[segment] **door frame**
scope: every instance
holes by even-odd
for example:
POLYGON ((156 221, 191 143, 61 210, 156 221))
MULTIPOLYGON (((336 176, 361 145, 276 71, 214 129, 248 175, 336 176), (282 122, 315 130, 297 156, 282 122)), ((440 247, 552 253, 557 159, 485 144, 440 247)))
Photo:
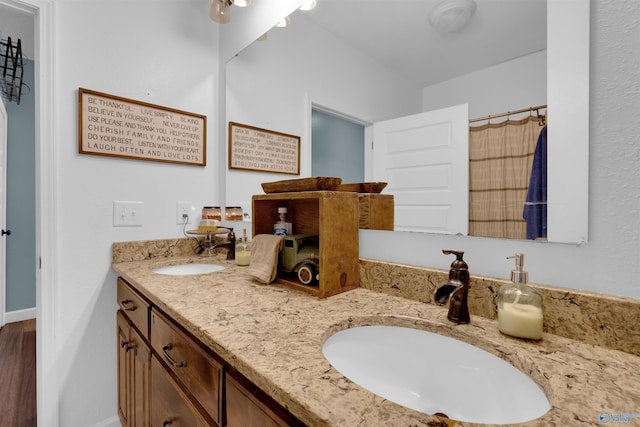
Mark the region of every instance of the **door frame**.
MULTIPOLYGON (((0 225, 3 231, 8 228, 6 222, 6 179, 7 175, 6 170, 7 163, 6 159, 7 155, 7 136, 8 118, 6 109, 3 102, 0 102, 0 115, 2 118, 2 127, 0 127, 0 142, 2 146, 0 149, 2 153, 2 159, 0 160, 2 172, 1 180, 3 188, 0 203, 2 211, 0 213, 0 225)), ((6 297, 6 238, 4 234, 0 239, 0 324, 0 328, 5 325, 6 297)))
POLYGON ((34 68, 36 116, 35 148, 36 176, 36 264, 36 360, 37 416, 38 424, 58 427, 58 408, 59 404, 55 338, 57 326, 55 296, 57 286, 56 275, 56 218, 55 203, 57 191, 55 151, 56 131, 54 116, 54 95, 55 91, 54 62, 54 0, 0 0, 1 4, 20 12, 31 14, 34 18, 34 37, 35 49, 34 68))

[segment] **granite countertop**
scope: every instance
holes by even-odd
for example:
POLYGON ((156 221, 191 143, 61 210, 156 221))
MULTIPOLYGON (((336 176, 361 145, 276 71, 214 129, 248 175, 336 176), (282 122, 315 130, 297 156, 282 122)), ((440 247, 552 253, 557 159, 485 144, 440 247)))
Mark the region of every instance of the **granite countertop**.
POLYGON ((168 276, 155 274, 150 270, 161 266, 191 262, 211 262, 212 258, 194 257, 176 257, 113 263, 113 268, 117 273, 245 376, 309 426, 417 426, 474 425, 446 420, 405 408, 376 395, 348 380, 330 365, 321 353, 321 346, 325 339, 338 330, 368 324, 398 325, 427 330, 460 339, 505 359, 534 379, 547 395, 552 407, 546 415, 522 425, 533 426, 563 426, 598 425, 600 414, 631 414, 631 423, 640 421, 640 357, 627 353, 548 334, 539 343, 507 337, 498 331, 496 321, 473 315, 469 325, 456 325, 446 320, 446 308, 359 288, 322 300, 306 293, 278 285, 263 285, 252 279, 244 269, 216 256, 213 262, 225 266, 224 270, 209 274, 189 276, 168 276))

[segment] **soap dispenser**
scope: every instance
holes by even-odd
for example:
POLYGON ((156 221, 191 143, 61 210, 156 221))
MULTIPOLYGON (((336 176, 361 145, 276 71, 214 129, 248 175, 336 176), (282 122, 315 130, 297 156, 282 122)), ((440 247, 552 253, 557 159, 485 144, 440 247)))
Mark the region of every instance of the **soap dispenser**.
POLYGON ((511 271, 511 283, 503 285, 498 292, 497 305, 498 328, 503 333, 515 337, 538 340, 542 338, 543 322, 543 305, 542 296, 534 289, 527 285, 528 279, 528 273, 523 271, 524 261, 524 254, 517 253, 506 259, 515 259, 516 269, 511 271))
POLYGON ((235 261, 236 265, 241 266, 246 266, 250 265, 251 251, 251 243, 247 237, 246 229, 243 229, 243 236, 236 240, 235 255, 235 261))

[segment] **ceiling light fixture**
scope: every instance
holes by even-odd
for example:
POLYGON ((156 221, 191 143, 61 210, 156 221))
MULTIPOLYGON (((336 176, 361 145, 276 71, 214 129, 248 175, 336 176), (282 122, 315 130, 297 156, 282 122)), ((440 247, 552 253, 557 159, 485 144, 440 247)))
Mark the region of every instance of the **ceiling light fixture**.
POLYGON ((278 23, 275 26, 279 28, 283 28, 288 26, 290 22, 290 17, 288 16, 286 17, 278 23))
POLYGON ((445 0, 433 8, 429 14, 429 22, 439 33, 454 33, 459 31, 467 25, 475 11, 477 6, 475 0, 445 0))
POLYGON ((210 5, 209 17, 213 21, 220 24, 225 24, 230 22, 230 14, 231 10, 230 6, 233 4, 232 0, 211 0, 210 5))
POLYGON ((303 0, 302 4, 299 9, 303 11, 308 11, 314 9, 316 6, 316 0, 303 0))

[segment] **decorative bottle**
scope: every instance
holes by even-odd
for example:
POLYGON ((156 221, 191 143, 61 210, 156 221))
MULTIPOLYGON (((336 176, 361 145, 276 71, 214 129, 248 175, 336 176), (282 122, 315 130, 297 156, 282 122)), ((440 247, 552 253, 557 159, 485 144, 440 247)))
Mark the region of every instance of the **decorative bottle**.
POLYGON ((292 226, 291 222, 286 222, 287 208, 285 207, 279 207, 278 209, 279 221, 274 224, 274 235, 288 235, 292 234, 292 226))
POLYGON ((542 338, 543 322, 543 303, 542 296, 534 289, 527 285, 528 279, 528 273, 523 271, 524 259, 524 254, 517 253, 513 256, 507 257, 507 259, 515 259, 516 269, 511 271, 511 283, 503 285, 498 292, 497 305, 498 328, 503 333, 514 337, 538 340, 542 338))

